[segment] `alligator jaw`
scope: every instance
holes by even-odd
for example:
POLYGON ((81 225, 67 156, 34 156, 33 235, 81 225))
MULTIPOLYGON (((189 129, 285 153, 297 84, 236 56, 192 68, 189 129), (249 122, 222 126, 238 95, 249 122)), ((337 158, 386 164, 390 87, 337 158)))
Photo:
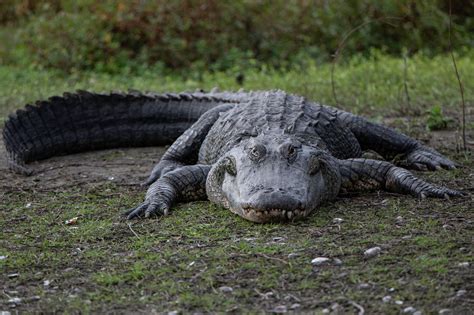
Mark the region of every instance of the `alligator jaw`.
POLYGON ((306 217, 310 211, 302 209, 278 209, 278 208, 262 210, 263 209, 256 209, 252 207, 243 207, 241 211, 233 211, 241 216, 246 219, 255 222, 261 223, 270 222, 293 221, 306 217))

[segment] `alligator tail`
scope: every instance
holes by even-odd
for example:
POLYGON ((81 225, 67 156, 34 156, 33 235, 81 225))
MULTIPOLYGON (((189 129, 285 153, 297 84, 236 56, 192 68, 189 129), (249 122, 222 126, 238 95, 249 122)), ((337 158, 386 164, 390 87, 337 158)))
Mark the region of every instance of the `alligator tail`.
POLYGON ((26 107, 11 114, 5 123, 3 134, 9 168, 15 172, 31 176, 33 172, 25 163, 55 156, 91 150, 119 147, 164 145, 172 143, 180 135, 206 111, 220 104, 237 101, 203 93, 157 94, 135 92, 102 94, 83 91, 72 93, 66 93, 61 97, 56 96, 26 107))

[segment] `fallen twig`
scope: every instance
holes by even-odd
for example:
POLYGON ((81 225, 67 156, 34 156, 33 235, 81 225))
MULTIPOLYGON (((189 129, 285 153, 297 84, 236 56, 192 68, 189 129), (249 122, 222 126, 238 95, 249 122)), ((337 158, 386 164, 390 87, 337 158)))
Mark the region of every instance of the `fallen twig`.
POLYGON ((131 226, 131 224, 129 223, 127 224, 131 232, 139 239, 140 239, 140 236, 135 232, 131 226))

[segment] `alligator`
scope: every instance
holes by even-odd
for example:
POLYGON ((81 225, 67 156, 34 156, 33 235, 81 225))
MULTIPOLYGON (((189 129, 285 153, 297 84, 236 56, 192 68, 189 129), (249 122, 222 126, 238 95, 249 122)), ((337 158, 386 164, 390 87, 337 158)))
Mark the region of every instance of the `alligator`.
POLYGON ((112 147, 171 145, 151 173, 145 184, 149 186, 143 203, 125 212, 127 219, 167 214, 175 203, 207 199, 246 219, 256 222, 287 221, 306 217, 323 204, 334 199, 342 192, 378 189, 421 197, 433 197, 446 198, 464 195, 459 191, 434 185, 418 178, 406 169, 452 169, 460 166, 434 150, 403 134, 348 112, 307 100, 303 97, 278 90, 250 92, 219 92, 167 93, 113 92, 106 94, 79 91, 50 98, 25 107, 10 115, 5 124, 3 134, 10 170, 29 176, 33 170, 26 163, 58 155, 112 147), (363 159, 363 151, 375 151, 382 159, 363 159))

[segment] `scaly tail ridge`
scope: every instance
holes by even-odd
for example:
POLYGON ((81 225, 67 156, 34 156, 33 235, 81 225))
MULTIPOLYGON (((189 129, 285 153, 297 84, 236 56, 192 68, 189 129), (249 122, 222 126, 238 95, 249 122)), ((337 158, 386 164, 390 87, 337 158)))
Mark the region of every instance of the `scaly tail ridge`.
POLYGON ((10 115, 4 126, 3 136, 7 152, 7 159, 10 169, 21 174, 29 175, 33 172, 27 167, 26 163, 55 156, 92 150, 119 147, 142 146, 152 146, 170 144, 206 111, 222 103, 237 103, 238 99, 203 93, 156 94, 135 92, 106 94, 78 91, 74 93, 65 93, 62 97, 54 96, 45 101, 39 101, 34 105, 28 105, 10 115))

